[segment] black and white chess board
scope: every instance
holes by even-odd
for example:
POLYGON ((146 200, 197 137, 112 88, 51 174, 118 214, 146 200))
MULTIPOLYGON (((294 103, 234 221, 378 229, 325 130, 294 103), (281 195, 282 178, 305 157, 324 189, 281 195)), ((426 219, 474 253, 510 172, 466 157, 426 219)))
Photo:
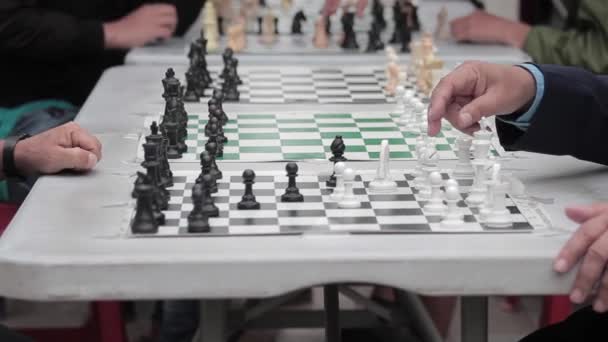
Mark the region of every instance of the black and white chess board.
MULTIPOLYGON (((287 185, 287 178, 284 172, 258 172, 253 189, 261 208, 257 210, 237 210, 237 204, 245 191, 240 172, 224 172, 223 178, 218 183, 218 193, 213 195, 221 217, 210 219, 211 232, 203 234, 190 234, 187 228, 187 217, 192 209, 191 190, 198 175, 196 171, 180 171, 174 173, 174 186, 169 189, 171 196, 169 208, 165 213, 167 223, 159 228, 158 233, 147 235, 132 235, 128 229, 129 235, 141 237, 233 236, 350 233, 376 234, 393 233, 496 233, 530 232, 536 229, 548 227, 550 221, 541 206, 536 202, 507 195, 507 207, 514 223, 512 227, 507 229, 488 228, 480 221, 478 209, 469 208, 462 200, 459 205, 465 216, 465 225, 447 229, 441 227, 441 216, 427 214, 423 208, 426 202, 410 184, 414 178, 409 171, 401 172, 392 171, 392 176, 399 186, 396 192, 387 194, 370 192, 367 185, 375 176, 374 172, 363 172, 356 177, 354 185, 355 196, 363 203, 359 209, 343 209, 330 199, 332 188, 325 187, 326 175, 302 174, 297 178, 297 185, 304 197, 304 203, 283 203, 280 199, 287 185)), ((458 180, 463 200, 472 184, 472 179, 458 180)), ((132 218, 134 210, 130 207, 128 219, 132 218)), ((448 173, 443 172, 443 179, 449 179, 448 173)))
MULTIPOLYGON (((385 92, 384 87, 387 81, 385 70, 378 68, 350 67, 292 67, 278 68, 266 67, 250 68, 240 67, 238 71, 243 84, 239 85, 240 103, 261 103, 265 104, 276 103, 333 104, 361 104, 394 103, 396 99, 385 92)), ((217 69, 209 69, 209 71, 217 87, 221 82, 217 69)), ((414 89, 414 82, 411 78, 405 82, 405 87, 414 89)), ((200 100, 205 102, 209 99, 205 97, 200 100)))

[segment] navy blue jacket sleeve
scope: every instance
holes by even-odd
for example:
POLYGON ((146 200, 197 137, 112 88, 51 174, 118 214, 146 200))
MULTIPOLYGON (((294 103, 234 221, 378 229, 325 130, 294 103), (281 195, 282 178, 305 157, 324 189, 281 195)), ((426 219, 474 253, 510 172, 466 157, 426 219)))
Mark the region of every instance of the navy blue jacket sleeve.
POLYGON ((508 150, 521 150, 556 155, 569 155, 580 159, 608 165, 608 76, 599 76, 579 68, 550 65, 538 65, 545 78, 545 94, 527 130, 523 131, 512 125, 497 120, 498 133, 501 144, 508 150))

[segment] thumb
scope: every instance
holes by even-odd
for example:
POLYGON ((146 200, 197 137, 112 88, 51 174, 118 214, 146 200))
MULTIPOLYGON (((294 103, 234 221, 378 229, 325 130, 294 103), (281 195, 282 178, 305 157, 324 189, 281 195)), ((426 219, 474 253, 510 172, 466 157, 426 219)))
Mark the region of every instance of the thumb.
POLYGON ((476 98, 461 108, 460 113, 456 119, 455 126, 459 129, 465 129, 480 121, 483 117, 487 117, 496 113, 497 111, 496 95, 492 92, 488 92, 476 98))
POLYGON ((566 216, 575 222, 580 224, 599 214, 608 210, 608 204, 604 203, 599 203, 591 205, 583 206, 571 206, 566 208, 566 216))
POLYGON ((72 169, 82 171, 90 170, 94 168, 98 161, 97 156, 93 153, 78 147, 72 148, 67 148, 63 150, 63 158, 61 162, 62 169, 72 169))

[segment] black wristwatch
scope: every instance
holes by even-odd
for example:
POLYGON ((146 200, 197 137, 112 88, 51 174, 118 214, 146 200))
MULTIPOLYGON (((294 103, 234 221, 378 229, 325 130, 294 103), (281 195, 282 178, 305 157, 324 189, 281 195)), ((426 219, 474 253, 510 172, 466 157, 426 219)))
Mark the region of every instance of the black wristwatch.
POLYGON ((16 177, 19 178, 23 178, 23 175, 20 173, 15 164, 14 153, 15 147, 18 142, 25 139, 29 138, 31 136, 28 134, 23 134, 19 136, 12 136, 8 137, 4 140, 3 155, 3 172, 6 178, 12 178, 16 177))

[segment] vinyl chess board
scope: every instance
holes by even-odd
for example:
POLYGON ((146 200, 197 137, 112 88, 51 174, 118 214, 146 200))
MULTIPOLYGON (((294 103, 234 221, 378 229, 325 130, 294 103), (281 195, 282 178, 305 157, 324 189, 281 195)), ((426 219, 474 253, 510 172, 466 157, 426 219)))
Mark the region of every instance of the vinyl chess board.
MULTIPOLYGON (((240 103, 291 103, 324 104, 348 103, 363 104, 388 103, 396 102, 394 97, 385 93, 384 88, 387 80, 384 69, 356 67, 348 68, 329 67, 323 68, 298 67, 282 68, 251 68, 239 67, 238 72, 243 84, 238 86, 240 93, 240 103)), ((216 87, 223 81, 218 77, 219 69, 209 69, 211 75, 216 87)), ((413 88, 413 79, 408 79, 404 85, 408 88, 413 88)), ((205 97, 200 100, 205 102, 209 99, 205 97)))
MULTIPOLYGON (((385 139, 389 141, 391 151, 390 158, 394 160, 413 160, 417 158, 416 149, 418 134, 406 131, 405 127, 397 125, 399 115, 379 112, 370 112, 348 113, 283 112, 275 114, 248 114, 244 113, 234 114, 228 113, 230 120, 223 129, 228 140, 224 147, 224 156, 217 160, 230 161, 246 161, 250 162, 275 161, 326 160, 332 156, 330 146, 334 138, 339 134, 343 137, 346 147, 345 157, 350 160, 366 161, 378 159, 381 141, 385 139)), ((198 162, 200 153, 204 151, 205 144, 208 139, 204 133, 207 115, 202 113, 189 114, 187 146, 188 150, 181 159, 172 159, 171 163, 190 162, 198 162)), ((446 123, 442 131, 434 140, 441 160, 457 160, 455 143, 457 132, 446 123)), ((145 124, 148 128, 154 119, 147 119, 145 124)), ((138 157, 143 159, 143 152, 140 148, 138 157)), ((499 149, 493 149, 493 153, 497 154, 499 149)))
MULTIPOLYGON (((197 177, 198 172, 182 171, 174 173, 174 187, 169 189, 171 196, 169 208, 165 213, 166 225, 160 227, 157 234, 136 236, 147 237, 272 235, 343 233, 459 233, 482 232, 527 232, 546 227, 550 221, 538 203, 508 196, 506 203, 514 223, 513 227, 508 229, 488 229, 478 218, 478 209, 468 208, 462 200, 459 205, 465 214, 465 224, 460 227, 445 229, 440 226, 441 217, 426 214, 423 208, 426 203, 410 185, 414 178, 409 170, 404 173, 391 172, 399 187, 397 192, 388 194, 370 193, 366 187, 374 177, 374 172, 359 173, 354 184, 354 193, 362 203, 361 209, 341 209, 329 197, 333 189, 325 186, 326 175, 301 174, 297 180, 297 185, 304 197, 304 203, 282 203, 280 197, 287 185, 287 178, 284 172, 259 172, 256 176, 253 192, 261 206, 261 210, 237 210, 237 204, 245 191, 240 172, 224 172, 223 179, 218 182, 218 193, 213 195, 221 217, 210 219, 211 232, 203 234, 189 233, 187 229, 187 216, 192 209, 191 190, 197 177)), ((463 199, 472 184, 472 180, 458 180, 463 199)), ((444 172, 442 177, 447 180, 450 176, 444 172)), ((130 207, 130 218, 135 211, 130 207)))

